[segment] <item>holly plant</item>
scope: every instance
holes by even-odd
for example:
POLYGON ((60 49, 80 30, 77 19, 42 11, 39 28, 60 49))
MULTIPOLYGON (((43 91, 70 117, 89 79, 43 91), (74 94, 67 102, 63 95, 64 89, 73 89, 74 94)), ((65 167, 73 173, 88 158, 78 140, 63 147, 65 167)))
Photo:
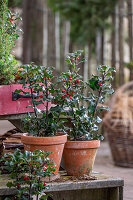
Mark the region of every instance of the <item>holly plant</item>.
MULTIPOLYGON (((34 152, 25 151, 23 154, 19 149, 16 149, 14 153, 5 153, 1 159, 1 161, 5 163, 5 165, 0 167, 6 169, 9 173, 9 175, 12 180, 7 183, 7 187, 12 188, 10 187, 16 188, 17 192, 15 193, 17 193, 13 199, 20 200, 20 199, 25 200, 34 200, 32 199, 41 200, 46 200, 49 195, 44 195, 42 194, 44 190, 48 189, 48 187, 46 183, 43 179, 43 177, 50 176, 52 175, 55 170, 53 161, 50 159, 48 157, 50 153, 39 150, 35 150, 34 152)), ((5 200, 10 200, 10 198, 6 196, 5 200)))
POLYGON ((69 124, 67 128, 69 129, 69 138, 72 140, 84 140, 103 139, 103 137, 97 133, 99 125, 102 121, 99 115, 102 110, 108 110, 108 107, 100 106, 105 100, 106 95, 110 95, 114 92, 111 86, 110 82, 112 79, 112 74, 115 70, 106 65, 100 65, 97 69, 99 75, 94 75, 86 82, 83 81, 82 76, 79 75, 79 70, 78 65, 82 62, 84 62, 84 59, 81 59, 82 50, 81 52, 80 50, 68 55, 66 59, 66 62, 71 65, 72 70, 62 74, 58 81, 60 86, 62 83, 62 88, 58 90, 57 99, 55 96, 55 99, 57 106, 61 106, 64 115, 71 119, 71 125, 69 124), (86 97, 83 92, 85 88, 88 92, 88 94, 86 97), (86 107, 84 106, 87 101, 88 106, 86 107))
POLYGON ((33 113, 28 113, 26 117, 24 119, 24 127, 27 132, 35 136, 52 136, 56 135, 58 131, 65 131, 64 126, 64 124, 63 126, 65 120, 61 120, 59 117, 61 112, 61 107, 56 106, 55 110, 51 105, 51 101, 55 104, 56 104, 54 95, 57 89, 56 88, 55 80, 56 78, 53 74, 53 68, 51 67, 40 66, 34 65, 33 63, 31 64, 22 66, 19 72, 19 76, 21 80, 20 83, 23 84, 23 89, 19 90, 16 90, 16 92, 22 94, 26 95, 30 95, 31 99, 31 104, 27 107, 32 107, 33 109, 33 113), (40 110, 39 108, 40 104, 42 106, 40 110))
POLYGON ((24 119, 25 125, 25 130, 30 133, 34 135, 41 136, 49 136, 56 135, 57 131, 68 132, 71 140, 84 140, 103 139, 103 137, 97 133, 99 125, 102 121, 100 117, 100 112, 103 110, 108 110, 108 108, 100 105, 104 103, 106 96, 111 94, 114 92, 111 86, 112 74, 115 70, 106 65, 100 65, 97 69, 99 75, 94 75, 86 82, 84 82, 82 77, 79 73, 79 64, 85 60, 81 58, 82 51, 79 50, 75 52, 70 54, 69 53, 66 59, 67 64, 71 66, 71 70, 62 73, 57 77, 53 76, 53 68, 49 67, 39 66, 34 65, 34 64, 22 66, 19 74, 22 79, 21 82, 23 85, 23 89, 27 88, 29 92, 22 90, 18 90, 17 92, 22 93, 26 95, 31 95, 31 103, 30 107, 33 107, 34 115, 28 113, 27 117, 24 119), (61 120, 62 116, 70 119, 71 123, 64 124, 67 120, 62 119, 61 120), (44 109, 40 110, 38 106, 41 104, 43 103, 44 109), (88 91, 88 95, 83 94, 85 90, 88 91), (87 107, 83 106, 87 103, 87 107), (51 107, 51 102, 53 104, 51 107))

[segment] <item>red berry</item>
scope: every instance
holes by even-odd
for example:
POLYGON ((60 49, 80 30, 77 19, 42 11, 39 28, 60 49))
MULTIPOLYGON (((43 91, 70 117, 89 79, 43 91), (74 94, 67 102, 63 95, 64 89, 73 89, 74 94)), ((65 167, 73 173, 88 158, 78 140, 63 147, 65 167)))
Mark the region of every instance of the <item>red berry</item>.
POLYGON ((73 99, 71 98, 73 97, 69 96, 70 99, 73 99))
POLYGON ((65 93, 65 90, 62 90, 63 93, 65 93))
POLYGON ((14 21, 15 20, 13 16, 12 21, 14 21))
POLYGON ((75 85, 74 81, 72 84, 73 85, 75 85))
POLYGON ((42 78, 45 79, 45 77, 42 78))
POLYGON ((47 73, 47 70, 45 70, 45 73, 47 73))
POLYGON ((40 95, 40 98, 43 98, 43 95, 40 95))
POLYGON ((80 80, 76 80, 77 83, 80 83, 80 80))
POLYGON ((54 102, 55 106, 57 103, 58 102, 54 102))
POLYGON ((102 65, 103 69, 105 66, 106 65, 102 65))
POLYGON ((29 180, 29 177, 24 177, 24 180, 29 180))
POLYGON ((64 95, 60 97, 62 97, 62 98, 66 96, 64 95))
POLYGON ((78 56, 77 59, 78 60, 79 60, 78 56))
POLYGON ((13 22, 14 21, 10 20, 10 23, 13 24, 13 22))
POLYGON ((45 171, 46 171, 47 168, 46 167, 42 170, 45 171))
POLYGON ((42 84, 43 87, 46 85, 42 84))
POLYGON ((65 80, 62 81, 65 82, 65 80))
POLYGON ((47 79, 50 80, 50 78, 47 79))
POLYGON ((103 86, 105 87, 107 85, 104 84, 103 86))
POLYGON ((67 93, 63 96, 67 96, 69 94, 67 93))
POLYGON ((99 84, 99 86, 102 86, 104 84, 99 84))
POLYGON ((17 187, 18 190, 20 186, 19 184, 16 185, 17 187))
POLYGON ((46 186, 46 183, 44 181, 43 185, 46 186))
POLYGON ((69 80, 71 81, 72 79, 70 76, 69 80))

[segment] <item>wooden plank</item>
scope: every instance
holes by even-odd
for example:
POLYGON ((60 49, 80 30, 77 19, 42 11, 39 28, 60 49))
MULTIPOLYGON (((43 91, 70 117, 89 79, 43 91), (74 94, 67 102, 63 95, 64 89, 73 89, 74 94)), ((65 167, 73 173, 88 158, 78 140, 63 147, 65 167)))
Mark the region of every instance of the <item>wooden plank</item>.
POLYGON ((119 189, 119 200, 123 200, 123 186, 120 186, 119 189))
MULTIPOLYGON (((95 189, 108 188, 113 188, 120 187, 124 185, 124 183, 123 179, 117 178, 112 178, 107 176, 96 174, 92 174, 95 175, 98 179, 99 180, 87 181, 81 181, 75 182, 71 181, 67 182, 56 182, 56 181, 52 183, 48 183, 49 187, 49 189, 48 191, 46 190, 43 192, 55 192, 68 191, 72 190, 76 192, 76 191, 81 190, 95 189)), ((10 188, 10 189, 6 187, 6 184, 9 179, 7 175, 1 175, 0 178, 0 196, 6 194, 10 195, 15 193, 15 189, 14 188, 10 188)))
MULTIPOLYGON (((12 85, 1 85, 0 88, 0 116, 3 115, 17 114, 22 113, 33 112, 33 109, 29 107, 27 108, 28 105, 31 105, 31 98, 20 98, 15 101, 12 100, 12 92, 13 92, 17 89, 22 89, 28 92, 28 91, 30 92, 27 88, 25 89, 22 88, 22 85, 18 84, 14 84, 12 85)), ((38 106, 39 109, 44 109, 45 111, 45 106, 41 104, 39 105, 38 106)), ((51 105, 51 103, 49 103, 49 108, 51 105)))
MULTIPOLYGON (((92 190, 88 189, 90 190, 85 190, 71 191, 73 190, 69 191, 53 192, 52 195, 52 199, 55 200, 109 200, 108 197, 108 189, 90 189, 92 190)), ((112 200, 116 200, 118 199, 114 199, 112 200)))
POLYGON ((107 200, 119 200, 119 187, 115 187, 111 188, 108 188, 108 195, 107 200))

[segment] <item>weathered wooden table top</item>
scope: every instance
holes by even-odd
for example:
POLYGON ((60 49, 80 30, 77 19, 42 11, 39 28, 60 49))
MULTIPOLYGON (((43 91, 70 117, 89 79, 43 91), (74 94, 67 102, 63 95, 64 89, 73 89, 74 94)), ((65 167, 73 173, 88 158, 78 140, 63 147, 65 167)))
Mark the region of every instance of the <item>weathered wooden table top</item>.
MULTIPOLYGON (((56 180, 53 182, 46 184, 49 185, 49 189, 46 191, 43 192, 54 192, 71 190, 75 190, 92 189, 105 188, 120 187, 124 185, 124 180, 120 178, 114 178, 110 176, 105 175, 97 173, 93 173, 91 174, 97 178, 96 180, 77 180, 79 181, 68 180, 61 182, 57 182, 56 180)), ((16 193, 16 189, 14 188, 8 188, 6 185, 9 180, 11 180, 8 175, 3 174, 5 175, 0 175, 0 196, 4 195, 5 194, 11 195, 16 193)), ((63 176, 68 177, 64 174, 60 176, 63 176)))

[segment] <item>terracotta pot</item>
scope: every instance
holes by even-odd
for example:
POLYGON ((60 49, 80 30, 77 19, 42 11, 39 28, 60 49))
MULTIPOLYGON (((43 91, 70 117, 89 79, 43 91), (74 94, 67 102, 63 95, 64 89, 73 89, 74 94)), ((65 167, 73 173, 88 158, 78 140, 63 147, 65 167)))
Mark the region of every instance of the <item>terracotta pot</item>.
POLYGON ((63 157, 66 170, 68 175, 76 176, 80 176, 84 174, 90 174, 92 170, 96 155, 97 149, 100 145, 100 141, 98 140, 94 140, 90 141, 67 141, 64 148, 63 157))
POLYGON ((62 156, 63 151, 64 147, 64 143, 65 144, 67 140, 67 136, 62 134, 58 136, 48 137, 38 137, 22 135, 21 140, 24 145, 24 149, 28 151, 33 151, 37 149, 45 151, 52 152, 49 156, 49 158, 53 159, 54 163, 55 161, 56 167, 55 165, 55 170, 54 174, 56 175, 58 173, 62 156))

